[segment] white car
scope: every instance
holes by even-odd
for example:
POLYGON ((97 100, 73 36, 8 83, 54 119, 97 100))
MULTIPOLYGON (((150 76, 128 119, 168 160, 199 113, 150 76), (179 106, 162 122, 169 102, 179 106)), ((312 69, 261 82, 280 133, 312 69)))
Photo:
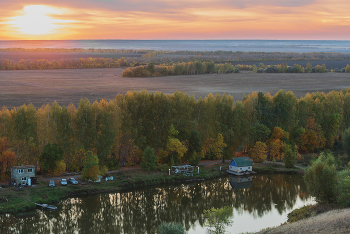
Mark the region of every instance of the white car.
POLYGON ((69 178, 68 181, 69 183, 74 184, 78 184, 78 181, 73 178, 69 178))
POLYGON ((55 187, 55 184, 53 180, 50 180, 49 185, 49 187, 55 187))
POLYGON ((67 184, 67 180, 66 179, 62 179, 61 181, 61 185, 64 186, 68 185, 67 184))

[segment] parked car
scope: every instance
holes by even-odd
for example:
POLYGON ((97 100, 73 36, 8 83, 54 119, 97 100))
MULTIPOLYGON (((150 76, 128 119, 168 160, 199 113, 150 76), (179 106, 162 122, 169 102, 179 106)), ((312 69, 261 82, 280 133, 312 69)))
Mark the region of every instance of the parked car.
POLYGON ((78 184, 78 181, 73 178, 69 178, 68 181, 69 183, 74 184, 78 184))
POLYGON ((55 184, 53 180, 50 180, 49 185, 49 187, 55 187, 55 184))
POLYGON ((66 186, 67 184, 67 180, 65 179, 61 179, 61 184, 62 186, 66 186))

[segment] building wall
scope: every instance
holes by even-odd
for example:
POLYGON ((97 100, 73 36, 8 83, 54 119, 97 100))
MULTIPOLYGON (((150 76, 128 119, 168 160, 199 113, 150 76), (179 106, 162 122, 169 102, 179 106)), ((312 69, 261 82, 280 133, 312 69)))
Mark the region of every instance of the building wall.
POLYGON ((29 178, 31 177, 35 177, 35 168, 25 168, 23 169, 11 168, 11 181, 16 180, 16 182, 17 184, 22 183, 27 183, 29 178), (28 172, 28 169, 31 169, 32 171, 33 172, 28 172), (23 170, 23 172, 21 173, 19 173, 19 170, 23 170), (22 178, 25 178, 25 180, 22 180, 22 178))
POLYGON ((247 171, 252 171, 252 166, 238 167, 230 165, 229 168, 231 169, 229 170, 236 171, 238 170, 238 172, 247 171), (242 170, 239 169, 243 168, 242 169, 242 170))

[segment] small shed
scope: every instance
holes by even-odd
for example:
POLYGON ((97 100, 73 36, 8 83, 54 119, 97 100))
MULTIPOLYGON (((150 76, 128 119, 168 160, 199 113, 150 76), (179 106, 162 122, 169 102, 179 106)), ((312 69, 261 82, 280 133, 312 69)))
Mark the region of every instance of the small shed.
POLYGON ((35 166, 33 165, 28 165, 24 166, 16 166, 11 168, 11 179, 12 183, 21 184, 28 184, 30 185, 32 181, 35 177, 35 166))
POLYGON ((232 171, 239 173, 244 172, 251 172, 252 170, 253 163, 252 162, 248 157, 240 157, 238 158, 233 158, 230 164, 229 165, 229 170, 232 171))

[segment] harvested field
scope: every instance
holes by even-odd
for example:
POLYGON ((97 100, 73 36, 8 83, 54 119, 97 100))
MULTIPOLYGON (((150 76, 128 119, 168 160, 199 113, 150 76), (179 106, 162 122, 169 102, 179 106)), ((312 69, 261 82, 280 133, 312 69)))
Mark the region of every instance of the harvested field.
POLYGON ((206 96, 210 93, 229 94, 235 98, 235 101, 242 99, 242 97, 256 91, 269 92, 273 95, 280 89, 293 91, 297 98, 304 96, 308 92, 312 92, 319 91, 328 92, 332 90, 339 91, 350 86, 350 77, 349 73, 304 73, 300 74, 288 73, 283 74, 251 73, 213 74, 157 77, 141 78, 127 78, 121 77, 122 69, 72 69, 50 70, 32 70, 0 71, 0 107, 5 106, 11 108, 26 104, 32 103, 37 107, 56 101, 61 105, 69 105, 71 102, 77 105, 81 98, 88 98, 91 102, 102 99, 113 99, 119 93, 124 94, 128 91, 139 91, 144 89, 150 92, 154 92, 158 91, 171 94, 178 90, 188 94, 197 98, 206 96))
POLYGON ((258 232, 260 234, 269 234, 286 233, 291 234, 304 233, 335 234, 346 233, 350 233, 350 209, 345 209, 343 210, 336 210, 321 214, 310 218, 305 220, 301 220, 297 222, 280 226, 275 228, 258 232))

